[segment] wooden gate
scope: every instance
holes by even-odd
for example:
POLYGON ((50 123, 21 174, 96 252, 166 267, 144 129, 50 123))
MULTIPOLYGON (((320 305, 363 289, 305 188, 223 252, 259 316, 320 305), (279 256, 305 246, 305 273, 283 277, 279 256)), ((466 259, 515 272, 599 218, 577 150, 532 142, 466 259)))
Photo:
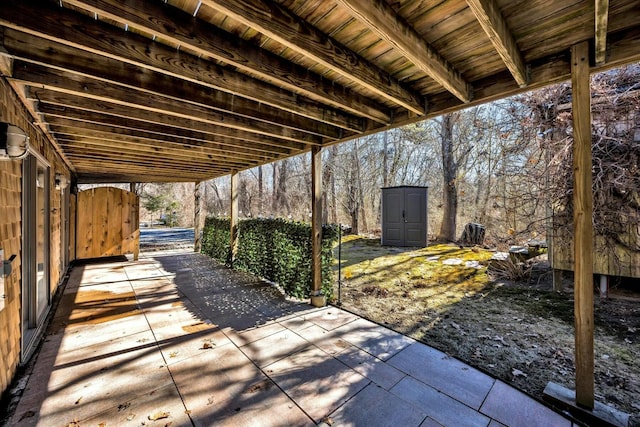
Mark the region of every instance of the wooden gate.
POLYGON ((77 196, 76 211, 76 238, 75 253, 76 259, 83 259, 130 254, 137 260, 139 252, 139 197, 135 194, 128 191, 110 187, 101 187, 79 192, 77 196))

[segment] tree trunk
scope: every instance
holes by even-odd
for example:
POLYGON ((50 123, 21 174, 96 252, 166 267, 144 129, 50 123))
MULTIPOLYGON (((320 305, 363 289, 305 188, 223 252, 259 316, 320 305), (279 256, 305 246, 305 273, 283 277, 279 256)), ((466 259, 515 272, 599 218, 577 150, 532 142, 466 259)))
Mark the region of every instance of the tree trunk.
POLYGON ((333 145, 330 150, 330 163, 332 168, 333 168, 330 182, 331 200, 331 223, 338 223, 337 204, 336 187, 335 168, 335 164, 337 160, 338 154, 338 145, 333 145))
POLYGON ((258 166, 258 212, 259 216, 264 214, 264 199, 263 201, 264 193, 264 186, 263 171, 262 166, 258 166))
POLYGON ((277 179, 277 164, 275 161, 272 165, 272 191, 271 210, 271 214, 275 216, 277 215, 278 204, 277 179))
POLYGON ((350 175, 352 179, 350 180, 349 187, 349 195, 348 195, 350 203, 349 211, 351 219, 351 230, 352 234, 359 234, 359 226, 358 219, 359 215, 358 198, 357 190, 356 185, 354 181, 354 175, 353 170, 350 175))
POLYGON ((362 183, 360 162, 359 153, 359 147, 358 140, 355 140, 355 146, 353 160, 353 169, 355 177, 357 193, 357 206, 360 213, 360 217, 359 224, 362 224, 362 229, 366 232, 368 231, 368 227, 366 217, 366 212, 364 200, 363 183, 362 183))
POLYGON ((388 131, 383 132, 383 187, 388 187, 389 183, 388 177, 389 173, 388 166, 388 131))
POLYGON ((333 161, 330 150, 329 156, 323 167, 322 181, 323 185, 322 198, 322 220, 323 224, 329 223, 329 192, 327 187, 331 183, 333 175, 333 161))
POLYGON ((239 214, 245 217, 252 217, 251 206, 251 201, 249 193, 247 186, 246 178, 241 174, 239 174, 239 188, 238 192, 239 214))
POLYGON ((440 231, 437 237, 438 240, 456 241, 456 224, 457 208, 458 204, 456 179, 457 173, 457 165, 454 158, 453 141, 453 131, 454 121, 451 114, 446 114, 442 116, 440 137, 441 141, 443 168, 443 216, 440 231))
POLYGON ((286 188, 286 185, 288 177, 288 159, 285 159, 280 162, 279 172, 279 178, 277 188, 277 201, 278 209, 282 212, 286 212, 287 216, 291 215, 291 209, 288 200, 286 188))
POLYGON ((211 182, 211 187, 213 188, 216 198, 216 204, 219 211, 219 212, 215 214, 221 216, 223 211, 224 211, 224 204, 220 195, 218 187, 214 181, 211 182))

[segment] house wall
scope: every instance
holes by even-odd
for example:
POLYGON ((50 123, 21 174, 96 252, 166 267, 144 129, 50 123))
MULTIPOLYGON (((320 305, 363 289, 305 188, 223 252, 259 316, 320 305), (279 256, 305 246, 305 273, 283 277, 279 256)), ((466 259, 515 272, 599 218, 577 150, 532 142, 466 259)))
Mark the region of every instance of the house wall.
MULTIPOLYGON (((21 358, 21 280, 22 254, 22 160, 0 161, 0 248, 4 250, 5 259, 16 254, 11 275, 4 277, 5 295, 4 307, 0 312, 0 393, 4 392, 10 384, 15 374, 21 358)), ((55 173, 61 173, 69 178, 70 172, 42 131, 31 125, 32 118, 11 86, 6 79, 0 78, 0 122, 7 122, 19 127, 29 134, 31 149, 41 154, 50 164, 50 252, 50 280, 51 294, 54 295, 64 275, 64 267, 60 266, 61 248, 61 191, 55 189, 55 173)))

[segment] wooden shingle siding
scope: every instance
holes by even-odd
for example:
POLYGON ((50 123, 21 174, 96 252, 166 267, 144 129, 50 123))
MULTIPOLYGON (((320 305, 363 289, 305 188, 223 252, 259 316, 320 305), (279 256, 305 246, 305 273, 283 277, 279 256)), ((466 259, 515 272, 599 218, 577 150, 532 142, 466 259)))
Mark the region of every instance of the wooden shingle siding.
MULTIPOLYGON (((5 307, 0 313, 0 393, 5 391, 10 384, 21 358, 21 323, 22 219, 22 160, 0 161, 0 246, 4 251, 5 260, 15 254, 11 275, 5 277, 5 307)), ((31 124, 33 120, 14 90, 5 78, 0 78, 0 121, 14 124, 29 134, 31 148, 42 155, 50 164, 50 240, 50 284, 52 295, 55 293, 64 273, 60 267, 60 250, 61 232, 60 228, 61 196, 60 191, 55 189, 55 173, 60 173, 69 178, 70 172, 44 135, 31 124)))

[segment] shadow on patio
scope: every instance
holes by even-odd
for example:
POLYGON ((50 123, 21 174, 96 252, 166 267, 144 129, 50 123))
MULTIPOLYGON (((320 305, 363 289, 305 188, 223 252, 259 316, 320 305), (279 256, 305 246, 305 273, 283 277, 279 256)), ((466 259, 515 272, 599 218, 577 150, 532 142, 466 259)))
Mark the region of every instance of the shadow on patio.
POLYGON ((100 425, 158 425, 162 426, 221 425, 291 426, 302 425, 435 426, 572 425, 570 421, 514 389, 434 349, 335 307, 318 309, 284 297, 276 288, 247 274, 232 271, 199 254, 183 251, 145 253, 137 263, 123 259, 74 267, 24 393, 12 420, 13 425, 69 426, 100 425))

